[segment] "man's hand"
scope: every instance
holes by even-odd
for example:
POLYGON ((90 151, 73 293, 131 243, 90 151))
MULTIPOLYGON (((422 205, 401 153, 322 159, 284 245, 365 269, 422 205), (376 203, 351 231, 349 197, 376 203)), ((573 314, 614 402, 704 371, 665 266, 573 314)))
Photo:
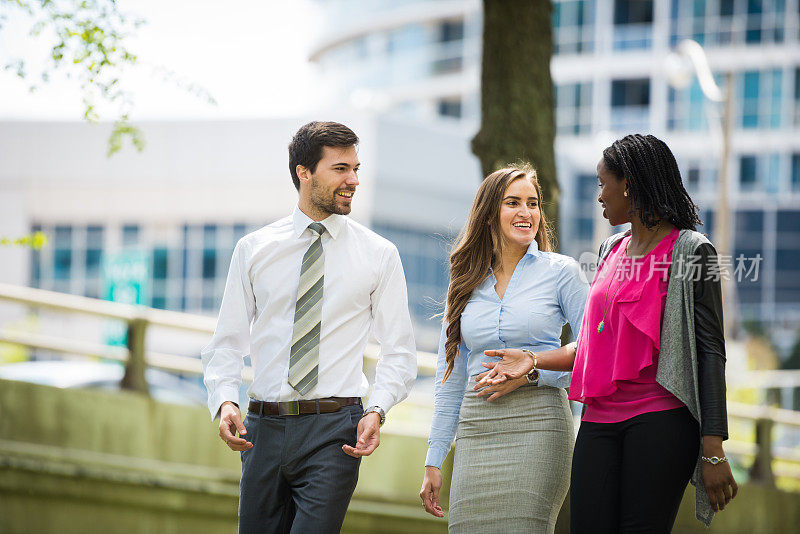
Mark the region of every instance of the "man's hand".
MULTIPOLYGON (((527 377, 521 377, 523 378, 512 379, 502 382, 488 385, 488 386, 481 389, 477 395, 479 397, 484 397, 488 396, 487 401, 491 402, 511 392, 528 383, 527 377)), ((480 382, 489 372, 488 371, 477 376, 476 381, 480 382)))
POLYGON ((419 494, 426 512, 437 517, 444 517, 444 513, 439 502, 439 494, 442 483, 442 477, 440 469, 432 466, 425 466, 425 473, 421 489, 419 494))
POLYGON ((380 439, 380 415, 374 412, 370 412, 360 419, 357 429, 357 439, 356 446, 352 447, 346 444, 342 446, 343 451, 350 456, 357 458, 370 455, 379 445, 380 439))
POLYGON ((219 436, 228 446, 231 450, 238 451, 243 451, 252 448, 254 445, 241 437, 236 437, 234 432, 238 431, 240 436, 244 435, 248 432, 242 422, 239 408, 233 402, 227 401, 222 404, 220 411, 219 436))
MULTIPOLYGON (((716 512, 721 511, 738 494, 738 485, 733 477, 728 461, 714 465, 702 461, 702 478, 712 509, 716 512)), ((708 457, 716 456, 721 457, 725 456, 722 446, 722 436, 703 436, 703 456, 708 457)))

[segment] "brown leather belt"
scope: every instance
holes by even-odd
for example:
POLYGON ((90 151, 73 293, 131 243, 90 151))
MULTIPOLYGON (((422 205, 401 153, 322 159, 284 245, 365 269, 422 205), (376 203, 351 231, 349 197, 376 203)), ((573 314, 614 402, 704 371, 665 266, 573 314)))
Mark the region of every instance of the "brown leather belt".
POLYGON ((251 399, 248 407, 248 411, 257 415, 278 415, 283 416, 292 415, 313 414, 328 413, 335 412, 346 406, 361 405, 361 397, 327 397, 329 398, 282 402, 270 402, 251 399))

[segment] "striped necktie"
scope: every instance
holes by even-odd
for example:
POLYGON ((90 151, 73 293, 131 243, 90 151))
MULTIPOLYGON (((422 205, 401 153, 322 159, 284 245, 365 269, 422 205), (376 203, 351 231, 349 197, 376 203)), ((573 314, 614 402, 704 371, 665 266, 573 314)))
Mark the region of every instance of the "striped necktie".
POLYGON ((322 247, 321 236, 325 229, 324 225, 314 222, 308 227, 314 235, 314 239, 303 257, 295 311, 288 379, 290 385, 302 395, 316 386, 318 377, 319 351, 322 301, 324 280, 324 252, 322 247))

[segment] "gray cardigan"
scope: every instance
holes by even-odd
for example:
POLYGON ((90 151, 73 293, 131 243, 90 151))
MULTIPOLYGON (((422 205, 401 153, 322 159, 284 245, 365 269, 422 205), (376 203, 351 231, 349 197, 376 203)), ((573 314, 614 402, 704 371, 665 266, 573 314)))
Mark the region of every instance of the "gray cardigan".
MULTIPOLYGON (((695 335, 694 286, 692 276, 682 276, 671 271, 662 322, 660 352, 657 367, 656 381, 686 405, 692 415, 702 428, 702 418, 698 382, 698 360, 695 335)), ((691 481, 695 488, 695 511, 697 519, 709 527, 714 516, 702 479, 702 437, 697 461, 691 481)), ((689 230, 681 230, 673 249, 672 265, 687 265, 690 256, 695 254, 699 246, 710 242, 703 234, 689 230)), ((627 233, 620 233, 611 236, 602 243, 599 256, 604 259, 613 248, 627 233)))

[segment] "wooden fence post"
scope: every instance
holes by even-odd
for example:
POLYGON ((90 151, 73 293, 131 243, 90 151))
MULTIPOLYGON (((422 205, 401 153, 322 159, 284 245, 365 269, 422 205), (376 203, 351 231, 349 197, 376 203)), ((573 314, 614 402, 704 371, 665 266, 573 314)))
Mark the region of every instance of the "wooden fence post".
POLYGON ((760 418, 755 421, 756 427, 756 441, 757 449, 755 458, 752 466, 750 470, 750 481, 772 487, 775 486, 774 474, 772 470, 772 434, 773 420, 765 418, 760 418))
POLYGON ((124 376, 121 382, 121 388, 149 394, 149 390, 145 375, 146 366, 145 353, 145 336, 148 323, 146 319, 142 318, 135 318, 129 321, 128 326, 127 344, 129 352, 129 357, 127 362, 124 376))

